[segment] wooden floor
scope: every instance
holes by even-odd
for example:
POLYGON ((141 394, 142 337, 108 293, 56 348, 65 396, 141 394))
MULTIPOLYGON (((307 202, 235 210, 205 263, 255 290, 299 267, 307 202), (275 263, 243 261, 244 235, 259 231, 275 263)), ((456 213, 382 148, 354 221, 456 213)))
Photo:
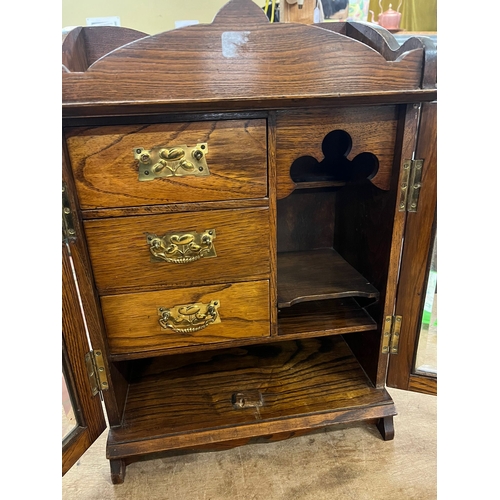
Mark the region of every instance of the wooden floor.
POLYGON ((398 411, 395 421, 395 439, 386 443, 382 440, 375 426, 362 424, 354 426, 335 426, 312 434, 275 443, 250 445, 226 451, 165 457, 128 465, 124 485, 111 485, 108 462, 105 457, 105 432, 62 480, 62 499, 67 500, 106 500, 110 499, 159 500, 375 500, 429 500, 437 498, 437 454, 436 447, 437 397, 428 395, 389 389, 398 411))

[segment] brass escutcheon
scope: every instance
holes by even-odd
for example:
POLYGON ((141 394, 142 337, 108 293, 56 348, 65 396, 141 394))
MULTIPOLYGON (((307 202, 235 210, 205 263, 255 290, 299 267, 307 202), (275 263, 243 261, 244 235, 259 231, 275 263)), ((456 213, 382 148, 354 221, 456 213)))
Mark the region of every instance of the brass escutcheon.
POLYGON ((195 147, 190 147, 186 145, 163 147, 154 147, 150 149, 146 149, 143 147, 136 147, 133 149, 134 157, 138 162, 139 170, 139 181, 149 181, 158 178, 192 176, 208 176, 210 173, 205 157, 208 152, 208 143, 198 143, 195 147))
POLYGON ((170 308, 162 307, 158 307, 159 323, 162 329, 170 329, 177 333, 190 334, 201 330, 212 324, 216 324, 221 322, 218 312, 220 305, 220 300, 216 299, 211 301, 207 304, 203 303, 195 303, 184 305, 178 305, 170 308))
POLYGON ((216 236, 215 229, 208 229, 201 233, 196 232, 186 233, 170 232, 161 237, 153 233, 146 233, 146 241, 149 246, 152 261, 157 262, 162 261, 179 264, 185 264, 193 262, 203 258, 211 258, 217 256, 213 241, 216 236))

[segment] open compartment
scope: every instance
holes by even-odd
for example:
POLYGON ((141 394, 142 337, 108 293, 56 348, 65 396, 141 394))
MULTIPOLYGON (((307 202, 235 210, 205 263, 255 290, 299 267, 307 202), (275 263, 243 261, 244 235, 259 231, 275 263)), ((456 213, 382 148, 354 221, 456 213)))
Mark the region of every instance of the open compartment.
POLYGON ((337 192, 339 187, 324 187, 297 190, 287 197, 278 201, 278 252, 277 261, 278 283, 278 335, 322 335, 372 330, 377 329, 377 324, 366 311, 365 307, 378 301, 380 296, 378 289, 334 248, 336 221, 337 217, 341 216, 342 208, 338 206, 337 192))
POLYGON ((242 444, 256 437, 287 433, 355 420, 381 418, 395 414, 393 403, 387 391, 373 386, 346 344, 340 336, 336 336, 210 351, 130 361, 129 387, 121 425, 110 429, 108 444, 108 458, 115 459, 129 456, 132 442, 135 455, 147 454, 161 451, 209 446, 216 447, 218 443, 234 441, 242 444))

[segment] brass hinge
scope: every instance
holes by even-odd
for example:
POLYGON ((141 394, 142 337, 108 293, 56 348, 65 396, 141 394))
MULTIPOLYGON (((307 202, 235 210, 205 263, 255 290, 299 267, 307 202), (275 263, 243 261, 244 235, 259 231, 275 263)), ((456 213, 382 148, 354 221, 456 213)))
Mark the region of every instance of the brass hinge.
POLYGON ((86 367, 91 387, 92 396, 94 396, 100 392, 108 389, 108 382, 102 352, 98 350, 87 352, 85 358, 86 367))
POLYGON ((399 206, 399 211, 416 212, 418 208, 418 202, 421 184, 423 164, 424 160, 410 160, 408 159, 404 161, 402 174, 401 177, 401 192, 399 206))
POLYGON ((383 337, 382 348, 382 353, 387 354, 398 354, 399 350, 399 342, 401 327, 402 320, 402 316, 386 316, 384 323, 383 337))
POLYGON ((67 187, 63 182, 62 187, 62 238, 63 242, 68 242, 76 239, 76 231, 74 225, 73 217, 70 206, 69 199, 67 195, 67 187))

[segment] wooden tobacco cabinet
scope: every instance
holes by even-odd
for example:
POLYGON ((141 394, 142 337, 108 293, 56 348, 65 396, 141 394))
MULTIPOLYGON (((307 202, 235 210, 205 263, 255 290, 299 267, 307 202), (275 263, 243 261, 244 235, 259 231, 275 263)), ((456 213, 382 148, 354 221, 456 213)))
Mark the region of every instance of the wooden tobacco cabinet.
MULTIPOLYGON (((393 438, 394 403, 386 389, 389 356, 397 355, 401 317, 395 314, 398 279, 405 227, 424 189, 422 177, 435 161, 435 46, 424 38, 410 38, 401 47, 386 30, 356 23, 312 25, 270 23, 252 0, 233 0, 220 10, 212 24, 192 26, 152 36, 122 27, 75 28, 63 39, 63 257, 65 273, 63 320, 66 346, 87 329, 90 346, 84 375, 74 376, 80 385, 93 381, 95 398, 102 394, 110 427, 107 449, 113 483, 122 483, 128 462, 162 451, 220 449, 254 441, 280 439, 332 424, 373 420, 385 440, 393 438)), ((80 431, 94 421, 82 415, 80 431)))

